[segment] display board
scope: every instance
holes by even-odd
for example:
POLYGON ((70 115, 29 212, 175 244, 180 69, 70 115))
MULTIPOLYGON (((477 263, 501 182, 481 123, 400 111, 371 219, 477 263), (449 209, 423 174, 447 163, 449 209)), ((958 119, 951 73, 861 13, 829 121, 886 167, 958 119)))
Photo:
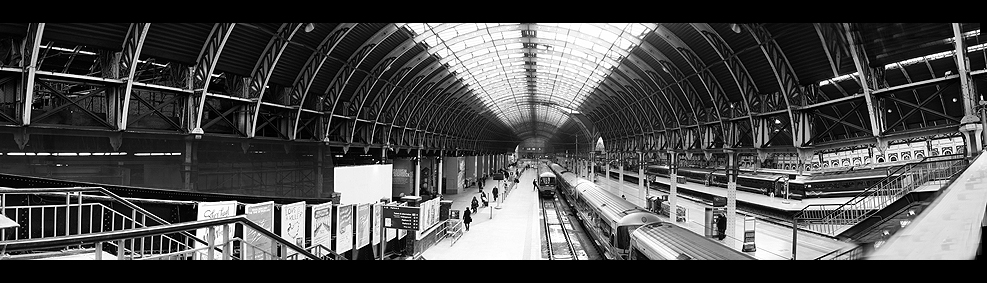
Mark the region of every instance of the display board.
POLYGON ((353 223, 354 217, 353 216, 354 205, 341 205, 337 207, 337 217, 336 246, 335 251, 340 254, 351 249, 353 245, 353 233, 354 227, 353 223))
POLYGON ((381 164, 379 165, 344 166, 334 167, 333 186, 333 191, 341 194, 339 204, 344 204, 373 203, 383 198, 392 198, 392 190, 393 166, 390 164, 381 164))
MULTIPOLYGON (((260 260, 265 259, 265 252, 274 255, 274 251, 272 239, 251 228, 244 228, 244 240, 241 244, 241 258, 247 259, 260 260), (248 243, 253 248, 247 248, 248 243)), ((257 224, 270 232, 274 232, 274 202, 270 201, 256 204, 245 204, 245 215, 247 219, 257 224)))
POLYGON ((356 230, 356 248, 358 249, 364 247, 370 243, 370 216, 371 218, 370 204, 358 204, 356 212, 357 225, 355 226, 356 230))
POLYGON ((370 220, 372 224, 371 233, 371 244, 375 245, 380 244, 381 240, 381 224, 382 211, 383 203, 376 203, 372 205, 372 216, 370 220))
MULTIPOLYGON (((281 231, 280 236, 284 239, 301 247, 304 247, 305 233, 305 213, 306 203, 303 201, 281 206, 281 231)), ((285 256, 290 256, 295 254, 298 252, 288 248, 285 256)))
MULTIPOLYGON (((237 202, 235 201, 222 201, 218 202, 199 202, 197 205, 197 221, 234 216, 237 202)), ((221 227, 217 227, 214 233, 215 239, 213 244, 222 247, 223 239, 223 230, 221 227)), ((208 239, 208 228, 196 229, 196 237, 204 240, 208 239)), ((214 255, 214 259, 222 259, 222 253, 216 252, 214 255)), ((201 248, 207 246, 204 244, 196 241, 196 248, 201 248)), ((235 229, 229 229, 228 235, 231 240, 235 229)), ((205 254, 205 250, 203 250, 203 254, 205 254)))
POLYGON ((332 226, 332 205, 331 201, 326 203, 318 204, 312 206, 311 219, 311 246, 321 245, 327 248, 331 248, 332 226))

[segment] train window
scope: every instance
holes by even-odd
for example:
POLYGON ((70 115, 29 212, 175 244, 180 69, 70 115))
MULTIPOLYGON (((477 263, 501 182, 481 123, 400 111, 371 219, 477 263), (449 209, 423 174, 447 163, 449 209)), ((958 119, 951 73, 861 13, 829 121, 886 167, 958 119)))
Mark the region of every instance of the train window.
POLYGON ((627 226, 621 226, 617 228, 616 239, 615 246, 620 249, 626 249, 629 247, 630 237, 631 233, 642 225, 629 225, 627 226))
POLYGON ((638 249, 636 247, 632 249, 633 251, 630 256, 630 259, 637 260, 652 260, 649 258, 638 249))

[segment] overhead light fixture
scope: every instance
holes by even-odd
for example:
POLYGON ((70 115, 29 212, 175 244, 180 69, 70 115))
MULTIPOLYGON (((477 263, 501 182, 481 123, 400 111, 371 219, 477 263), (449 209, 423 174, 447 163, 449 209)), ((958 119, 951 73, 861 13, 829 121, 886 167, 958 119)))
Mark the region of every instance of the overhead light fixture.
POLYGON ((313 31, 315 27, 313 23, 307 23, 305 27, 304 26, 304 31, 307 32, 311 32, 313 31))
POLYGON ((731 30, 736 33, 740 33, 741 32, 741 28, 739 24, 735 23, 731 23, 730 26, 731 30))

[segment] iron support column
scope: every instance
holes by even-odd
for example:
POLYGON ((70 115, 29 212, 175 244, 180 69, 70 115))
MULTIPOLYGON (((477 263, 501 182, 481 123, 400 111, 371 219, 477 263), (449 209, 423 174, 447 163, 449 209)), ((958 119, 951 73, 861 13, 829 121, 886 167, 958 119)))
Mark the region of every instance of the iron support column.
POLYGON ((669 205, 669 215, 670 221, 676 221, 677 195, 677 171, 679 164, 679 158, 677 153, 673 151, 667 151, 668 156, 669 178, 669 195, 668 199, 669 205))
POLYGON ((737 226, 736 222, 736 209, 737 181, 739 168, 737 152, 733 150, 725 150, 727 157, 726 171, 728 176, 727 193, 727 213, 726 238, 728 247, 735 247, 736 243, 735 230, 737 226))

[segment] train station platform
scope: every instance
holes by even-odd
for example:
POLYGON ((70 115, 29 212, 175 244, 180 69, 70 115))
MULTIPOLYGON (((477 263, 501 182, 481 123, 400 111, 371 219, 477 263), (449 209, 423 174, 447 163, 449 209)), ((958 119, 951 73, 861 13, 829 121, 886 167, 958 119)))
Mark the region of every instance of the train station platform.
MULTIPOLYGON (((738 190, 737 193, 737 201, 749 204, 757 205, 776 210, 791 212, 795 212, 800 211, 809 205, 820 204, 843 204, 853 198, 849 197, 808 198, 800 200, 790 199, 786 199, 782 197, 774 197, 738 190)), ((726 197, 726 188, 706 185, 689 181, 686 183, 679 183, 676 190, 688 190, 697 193, 723 197, 726 197)), ((635 198, 637 198, 637 186, 628 183, 628 187, 635 198)), ((657 176, 658 182, 667 185, 669 184, 669 178, 657 176)), ((638 177, 638 173, 624 171, 625 175, 638 177)), ((610 172, 619 173, 620 171, 611 169, 610 172)), ((629 200, 633 197, 627 194, 629 200)), ((602 179, 603 175, 597 174, 602 179)), ((639 200, 643 204, 643 200, 639 200)), ((610 179, 615 182, 618 181, 610 179)))
MULTIPOLYGON (((742 240, 744 236, 744 218, 750 216, 756 218, 755 231, 755 241, 756 251, 747 253, 757 259, 766 260, 786 260, 792 258, 792 226, 775 224, 772 219, 738 211, 735 221, 738 225, 733 235, 726 238, 720 243, 737 250, 742 250, 742 240)), ((852 247, 853 244, 826 237, 813 233, 800 230, 798 234, 796 253, 796 258, 801 260, 817 258, 838 249, 852 247)), ((705 234, 704 220, 706 204, 700 200, 679 194, 680 200, 677 205, 687 210, 687 220, 683 222, 677 222, 664 216, 659 216, 665 221, 672 223, 701 235, 705 234)), ((638 186, 629 183, 619 184, 619 181, 608 179, 598 174, 596 184, 617 195, 624 195, 628 201, 640 206, 644 207, 645 203, 639 196, 638 186)), ((737 193, 738 201, 746 200, 772 207, 784 207, 800 209, 806 205, 794 200, 787 200, 738 191, 737 193)), ((687 189, 715 195, 725 196, 725 189, 716 187, 711 188, 700 184, 690 183, 678 185, 680 191, 685 184, 687 189)), ((650 187, 648 195, 655 196, 667 195, 667 193, 650 187)), ((659 181, 668 182, 667 178, 659 177, 659 181)))
MULTIPOLYGON (((532 182, 537 173, 533 167, 523 172, 520 176, 518 185, 499 204, 494 202, 491 193, 493 186, 500 186, 499 190, 503 195, 503 186, 501 181, 487 180, 483 187, 491 201, 489 207, 480 207, 472 217, 470 229, 457 239, 447 238, 424 251, 420 256, 428 260, 542 260, 540 223, 541 219, 537 191, 532 188, 532 182)), ((457 194, 447 194, 442 197, 446 200, 453 200, 452 209, 461 211, 468 208, 474 195, 479 201, 479 190, 475 185, 457 194)))

